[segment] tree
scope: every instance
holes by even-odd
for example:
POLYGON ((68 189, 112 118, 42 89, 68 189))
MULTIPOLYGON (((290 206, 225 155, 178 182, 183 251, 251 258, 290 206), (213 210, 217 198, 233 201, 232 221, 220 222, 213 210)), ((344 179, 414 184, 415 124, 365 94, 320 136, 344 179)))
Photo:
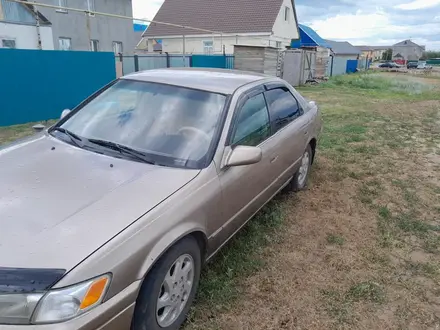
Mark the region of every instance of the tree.
POLYGON ((440 58, 440 51, 425 51, 422 56, 423 59, 429 59, 436 58, 440 58))
POLYGON ((382 55, 382 60, 388 61, 392 60, 392 52, 393 52, 391 48, 387 49, 382 55))

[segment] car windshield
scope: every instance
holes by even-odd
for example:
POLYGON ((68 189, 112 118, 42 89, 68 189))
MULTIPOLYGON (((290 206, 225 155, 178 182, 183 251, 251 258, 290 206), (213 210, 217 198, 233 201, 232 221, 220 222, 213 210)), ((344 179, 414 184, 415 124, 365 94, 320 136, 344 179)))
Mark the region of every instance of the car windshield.
MULTIPOLYGON (((120 80, 96 96, 59 126, 69 133, 87 141, 100 141, 100 148, 108 146, 109 152, 114 154, 114 150, 110 144, 104 145, 102 141, 110 142, 142 152, 152 162, 160 165, 177 167, 200 168, 205 166, 219 125, 220 117, 225 104, 226 96, 214 93, 175 86, 155 83, 129 80, 120 80)), ((88 143, 89 148, 94 144, 88 143)))

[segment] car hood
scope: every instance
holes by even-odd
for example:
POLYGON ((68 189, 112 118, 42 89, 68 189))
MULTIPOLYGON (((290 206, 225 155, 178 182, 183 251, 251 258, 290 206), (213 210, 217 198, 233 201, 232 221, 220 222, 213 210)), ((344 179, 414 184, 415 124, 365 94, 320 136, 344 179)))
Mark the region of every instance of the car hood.
POLYGON ((45 134, 42 134, 0 150, 0 267, 29 268, 55 268, 68 270, 75 266, 117 234, 194 178, 200 171, 157 166, 106 156, 74 147, 45 134))

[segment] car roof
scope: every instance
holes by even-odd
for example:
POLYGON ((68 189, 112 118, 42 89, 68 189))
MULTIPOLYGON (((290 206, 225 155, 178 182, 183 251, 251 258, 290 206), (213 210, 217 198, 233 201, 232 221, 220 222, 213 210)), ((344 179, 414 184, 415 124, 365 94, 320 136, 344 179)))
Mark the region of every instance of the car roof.
POLYGON ((211 92, 225 94, 232 94, 238 88, 249 83, 270 78, 269 76, 262 74, 251 72, 224 69, 186 68, 172 68, 168 69, 161 69, 149 70, 133 73, 120 78, 125 79, 141 81, 167 84, 208 91, 211 92))

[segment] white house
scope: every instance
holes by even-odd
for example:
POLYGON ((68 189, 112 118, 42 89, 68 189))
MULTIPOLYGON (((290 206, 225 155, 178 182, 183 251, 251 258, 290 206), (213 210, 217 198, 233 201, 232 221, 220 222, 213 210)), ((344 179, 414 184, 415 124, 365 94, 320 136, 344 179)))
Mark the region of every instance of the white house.
POLYGON ((39 12, 35 13, 31 5, 27 5, 19 3, 12 2, 5 0, 0 0, 0 48, 36 49, 50 50, 54 50, 52 28, 51 23, 39 12), (39 22, 39 26, 37 26, 37 19, 39 22))
POLYGON ((292 39, 299 39, 299 34, 294 0, 184 0, 165 0, 155 17, 154 21, 175 24, 173 26, 156 23, 151 23, 143 36, 147 41, 149 51, 159 51, 171 53, 203 54, 225 53, 229 54, 233 53, 233 45, 238 44, 245 45, 268 46, 283 48, 291 45, 292 39), (190 29, 186 27, 197 28, 201 30, 190 29))

